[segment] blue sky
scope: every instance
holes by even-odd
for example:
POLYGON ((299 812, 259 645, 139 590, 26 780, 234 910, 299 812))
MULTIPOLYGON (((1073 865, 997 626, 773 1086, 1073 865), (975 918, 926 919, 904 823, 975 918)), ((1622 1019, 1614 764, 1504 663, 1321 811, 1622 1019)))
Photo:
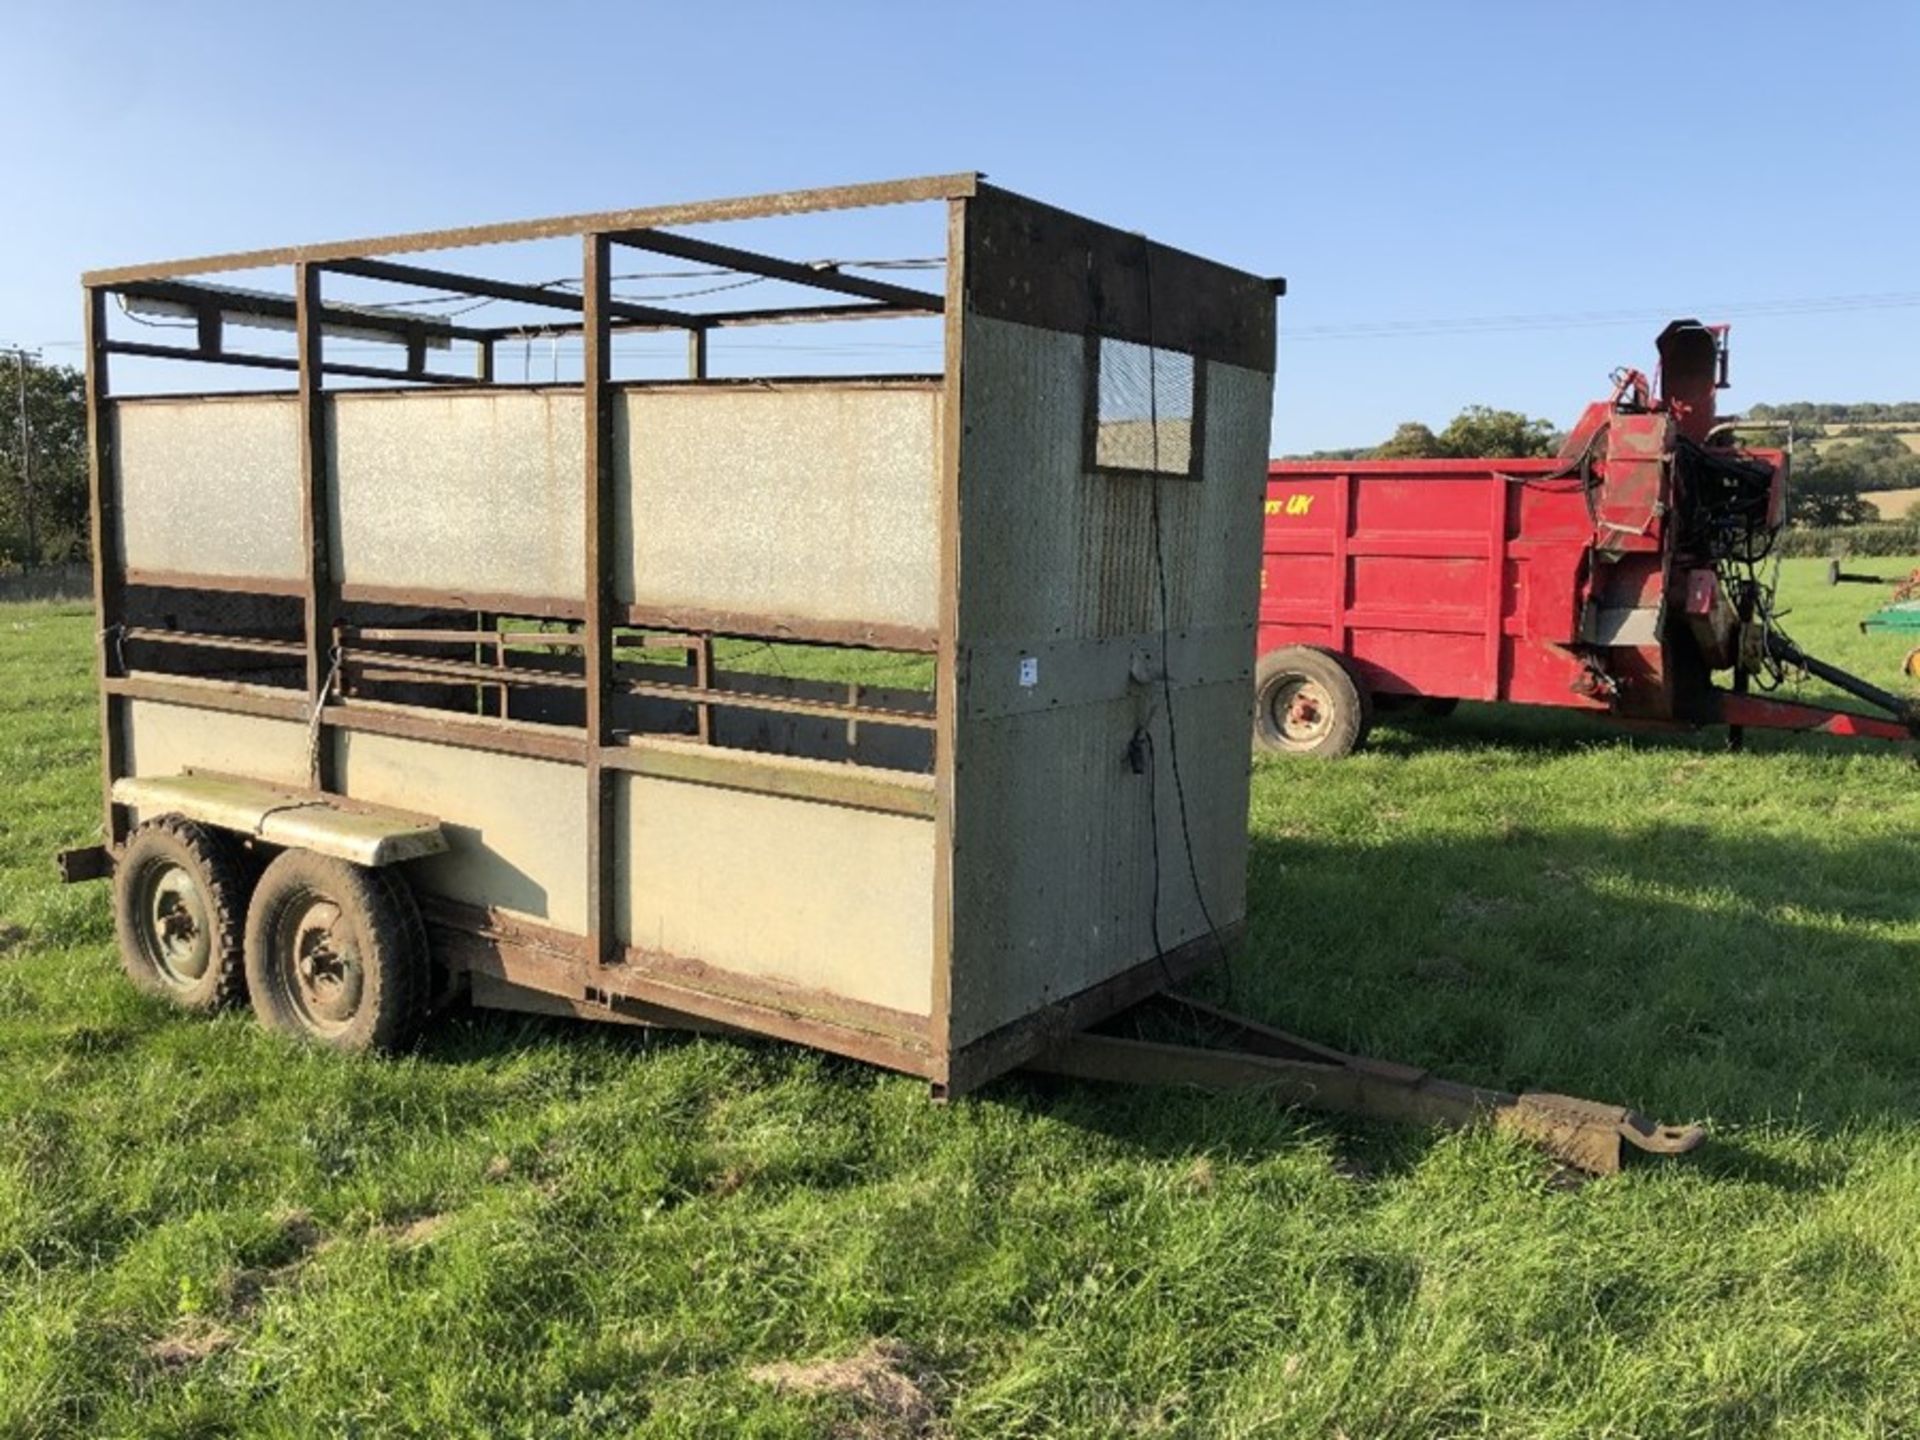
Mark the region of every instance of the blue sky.
POLYGON ((1647 365, 1662 313, 1734 321, 1733 407, 1764 399, 1920 399, 1920 6, 1909 3, 1592 5, 1493 3, 782 5, 370 4, 40 4, 0 0, 0 88, 11 116, 0 242, 0 339, 75 358, 82 268, 245 247, 949 170, 982 169, 1003 185, 1259 272, 1287 275, 1274 447, 1288 451, 1375 441, 1407 417, 1439 423, 1471 401, 1511 406, 1567 424, 1618 362, 1647 365), (1507 315, 1525 323, 1478 330, 1458 323, 1507 315))

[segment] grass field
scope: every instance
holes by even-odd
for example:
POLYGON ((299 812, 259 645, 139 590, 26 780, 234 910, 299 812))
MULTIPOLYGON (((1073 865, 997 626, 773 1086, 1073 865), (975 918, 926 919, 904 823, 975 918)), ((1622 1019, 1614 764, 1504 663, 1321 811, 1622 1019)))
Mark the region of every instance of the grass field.
MULTIPOLYGON (((1013 1080, 941 1109, 913 1082, 780 1045, 670 1038, 489 1015, 457 1015, 405 1060, 356 1061, 289 1048, 238 1016, 198 1022, 136 995, 117 974, 104 887, 51 885, 50 855, 98 825, 90 617, 82 608, 10 607, 0 621, 0 1435, 547 1436, 1889 1436, 1920 1431, 1920 781, 1901 749, 1760 735, 1737 757, 1713 737, 1648 740, 1554 714, 1479 710, 1379 735, 1370 753, 1329 767, 1260 762, 1254 784, 1251 943, 1213 993, 1301 1032, 1487 1084, 1582 1093, 1713 1126, 1712 1144, 1690 1160, 1574 1186, 1530 1150, 1499 1138, 1330 1121, 1246 1099, 1013 1080)), ((1897 687, 1904 642, 1854 630, 1880 592, 1815 584, 1820 561, 1788 563, 1789 628, 1810 648, 1897 687)))

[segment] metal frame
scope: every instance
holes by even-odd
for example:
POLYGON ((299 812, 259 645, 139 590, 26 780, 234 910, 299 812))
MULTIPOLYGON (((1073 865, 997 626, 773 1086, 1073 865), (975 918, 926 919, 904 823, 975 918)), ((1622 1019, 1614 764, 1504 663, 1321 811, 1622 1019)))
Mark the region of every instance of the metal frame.
MULTIPOLYGON (((696 743, 713 739, 713 710, 730 707, 941 731, 943 705, 922 713, 863 702, 859 686, 839 701, 729 689, 714 665, 715 636, 933 653, 951 686, 951 619, 939 629, 623 605, 613 598, 613 334, 679 328, 688 334, 688 381, 721 385, 707 377, 707 334, 727 327, 941 316, 959 292, 953 274, 945 296, 673 234, 664 227, 928 201, 947 203, 952 234, 978 177, 962 174, 202 257, 86 273, 93 524, 107 851, 118 852, 130 817, 112 801, 111 783, 125 766, 116 703, 140 698, 311 724, 310 787, 320 795, 336 789, 328 732, 360 730, 577 764, 586 782, 590 931, 583 942, 544 934, 531 949, 542 956, 572 952, 564 975, 545 970, 538 984, 576 999, 627 974, 637 957, 612 940, 611 774, 707 775, 708 780, 908 815, 939 815, 940 782, 792 773, 774 766, 704 763, 692 746, 642 745, 612 730, 612 703, 617 694, 687 700, 698 715, 696 743), (496 345, 506 338, 580 334, 586 437, 583 601, 339 583, 330 570, 326 400, 329 377, 468 387, 495 384, 496 345), (113 496, 108 358, 117 354, 291 372, 301 410, 302 576, 298 581, 212 577, 123 568, 113 496), (717 264, 850 298, 830 303, 692 313, 624 301, 611 294, 611 256, 615 245, 717 264), (577 671, 509 667, 499 631, 458 632, 494 646, 494 663, 445 655, 446 629, 340 625, 342 605, 411 607, 565 620, 574 629, 560 641, 580 655, 577 671), (128 622, 125 585, 298 598, 301 638, 171 630, 128 622), (496 687, 527 686, 580 693, 587 710, 583 729, 357 699, 350 692, 367 675, 496 687), (484 327, 325 301, 328 273, 574 312, 577 321, 484 327), (505 281, 392 259, 407 254, 565 237, 582 240, 579 291, 505 281), (122 657, 127 644, 298 662, 304 674, 299 690, 269 688, 206 675, 128 671, 122 657), (108 336, 108 300, 115 295, 186 305, 198 320, 194 345, 153 344, 108 336), (623 626, 673 630, 662 639, 689 652, 689 684, 638 677, 614 659, 623 626), (347 364, 327 357, 327 330, 338 326, 388 331, 407 348, 405 366, 347 364), (230 346, 224 321, 247 314, 294 322, 296 356, 252 353, 230 346), (281 298, 188 277, 291 265, 294 293, 281 298), (437 339, 470 341, 479 352, 471 375, 429 370, 427 344, 437 339), (402 634, 439 655, 388 651, 402 634)), ((924 1033, 876 1046, 823 1022, 800 1026, 791 1037, 929 1074, 941 1063, 924 1033)), ((699 1018, 715 1007, 692 996, 700 981, 683 973, 670 994, 675 1012, 699 1018)), ((735 1004, 708 1018, 746 1020, 766 1034, 789 1030, 735 1004)), ((467 939, 499 939, 501 924, 468 916, 467 939)), ((952 445, 941 459, 942 492, 951 496, 957 459, 952 445)), ((956 326, 948 325, 947 355, 957 356, 956 326)))

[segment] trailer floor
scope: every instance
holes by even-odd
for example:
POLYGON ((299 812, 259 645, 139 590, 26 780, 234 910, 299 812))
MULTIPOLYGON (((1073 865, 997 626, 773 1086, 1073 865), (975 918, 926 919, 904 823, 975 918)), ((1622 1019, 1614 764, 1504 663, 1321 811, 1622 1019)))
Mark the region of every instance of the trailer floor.
MULTIPOLYGON (((286 1048, 239 1016, 196 1022, 135 995, 116 973, 104 890, 52 884, 51 853, 86 836, 97 806, 89 615, 79 606, 0 606, 0 1434, 1051 1435, 1873 1434, 1920 1428, 1920 778, 1888 747, 1755 734, 1742 757, 1708 739, 1640 740, 1565 716, 1465 709, 1331 767, 1262 762, 1254 775, 1253 942, 1234 973, 1231 1003, 1308 1036, 1486 1085, 1591 1094, 1715 1126, 1710 1147, 1689 1159, 1582 1185, 1496 1134, 1409 1131, 1279 1112, 1255 1100, 1022 1079, 940 1108, 914 1083, 797 1050, 485 1016, 456 1019, 404 1062, 353 1061, 286 1048)), ((1818 585, 1819 561, 1788 562, 1789 629, 1809 648, 1894 687, 1905 641, 1853 631, 1880 591, 1818 585)))

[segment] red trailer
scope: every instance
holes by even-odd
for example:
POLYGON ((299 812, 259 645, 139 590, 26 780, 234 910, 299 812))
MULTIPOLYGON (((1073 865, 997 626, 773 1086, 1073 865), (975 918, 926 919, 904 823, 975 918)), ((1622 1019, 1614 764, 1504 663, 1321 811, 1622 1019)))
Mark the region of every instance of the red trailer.
POLYGON ((1266 493, 1255 739, 1264 749, 1336 757, 1363 743, 1377 704, 1446 709, 1460 699, 1560 706, 1657 726, 1729 725, 1796 729, 1904 740, 1919 732, 1913 704, 1803 654, 1775 627, 1763 566, 1785 517, 1788 454, 1733 444, 1734 424, 1716 421, 1714 392, 1726 384, 1726 327, 1673 322, 1659 335, 1659 386, 1637 371, 1622 371, 1610 399, 1589 405, 1555 458, 1274 461, 1266 493), (1766 696, 1789 668, 1813 672, 1888 713, 1887 719, 1766 696))

